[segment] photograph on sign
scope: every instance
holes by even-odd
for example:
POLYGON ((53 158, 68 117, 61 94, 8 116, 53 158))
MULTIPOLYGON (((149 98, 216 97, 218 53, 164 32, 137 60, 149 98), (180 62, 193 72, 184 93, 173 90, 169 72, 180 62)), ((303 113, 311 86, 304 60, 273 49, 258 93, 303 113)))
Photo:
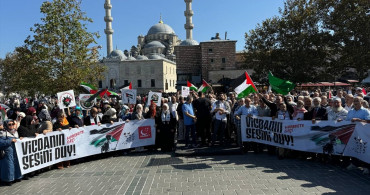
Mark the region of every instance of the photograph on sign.
POLYGON ((92 96, 94 95, 92 94, 80 94, 79 97, 79 104, 83 111, 84 110, 90 110, 94 105, 95 107, 96 101, 96 99, 90 100, 92 101, 86 101, 92 96))

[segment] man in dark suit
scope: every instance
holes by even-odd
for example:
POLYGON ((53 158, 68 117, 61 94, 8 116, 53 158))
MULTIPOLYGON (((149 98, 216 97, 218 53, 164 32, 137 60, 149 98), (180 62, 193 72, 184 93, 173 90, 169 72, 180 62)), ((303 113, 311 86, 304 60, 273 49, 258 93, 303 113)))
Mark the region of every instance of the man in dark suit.
POLYGON ((321 106, 321 98, 319 97, 315 97, 313 100, 313 105, 312 109, 304 114, 304 120, 327 120, 327 113, 325 108, 321 106))

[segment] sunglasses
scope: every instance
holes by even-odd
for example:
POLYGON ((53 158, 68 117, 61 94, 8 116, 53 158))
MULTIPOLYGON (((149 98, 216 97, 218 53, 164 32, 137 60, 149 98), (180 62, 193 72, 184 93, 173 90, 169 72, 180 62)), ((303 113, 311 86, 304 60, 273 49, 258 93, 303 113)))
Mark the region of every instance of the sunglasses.
POLYGON ((8 126, 14 126, 16 124, 14 123, 8 123, 8 126))

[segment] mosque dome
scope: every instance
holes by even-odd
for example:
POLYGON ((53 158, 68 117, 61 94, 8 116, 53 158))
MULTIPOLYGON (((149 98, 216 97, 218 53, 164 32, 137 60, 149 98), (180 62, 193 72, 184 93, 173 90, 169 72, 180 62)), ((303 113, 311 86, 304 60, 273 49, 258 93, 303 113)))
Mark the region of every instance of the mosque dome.
POLYGON ((183 41, 180 43, 180 46, 188 46, 199 45, 199 43, 195 40, 191 39, 187 39, 183 41))
POLYGON ((122 60, 124 60, 128 58, 125 56, 123 51, 121 50, 113 50, 107 57, 112 59, 113 58, 118 58, 122 60))
POLYGON ((136 60, 136 58, 132 56, 130 56, 126 58, 128 59, 126 60, 136 60))
POLYGON ((141 55, 139 55, 135 58, 138 60, 148 60, 148 57, 141 55))
POLYGON ((152 41, 150 42, 143 47, 145 48, 166 48, 161 42, 157 41, 152 41))
POLYGON ((175 34, 174 30, 169 25, 165 24, 161 21, 160 22, 152 26, 149 30, 147 34, 147 35, 158 34, 175 34))
POLYGON ((152 54, 147 57, 150 59, 163 59, 163 57, 162 57, 157 54, 152 54))

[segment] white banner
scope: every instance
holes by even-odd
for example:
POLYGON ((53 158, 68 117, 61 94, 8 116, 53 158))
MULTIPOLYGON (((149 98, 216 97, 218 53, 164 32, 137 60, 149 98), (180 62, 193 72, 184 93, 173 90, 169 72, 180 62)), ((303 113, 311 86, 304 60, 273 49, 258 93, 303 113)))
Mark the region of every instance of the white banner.
POLYGON ((182 92, 181 90, 182 96, 183 98, 184 96, 184 98, 188 96, 190 94, 189 87, 183 86, 182 87, 182 92))
POLYGON ((74 95, 74 91, 72 90, 68 90, 70 91, 66 91, 57 93, 58 101, 58 105, 60 109, 69 108, 67 107, 72 107, 76 106, 75 96, 74 95))
POLYGON ((96 103, 96 98, 90 102, 85 101, 87 100, 92 96, 94 95, 92 94, 80 94, 79 97, 79 104, 83 111, 84 110, 90 110, 96 103))
POLYGON ((366 145, 370 138, 370 124, 366 124, 357 122, 355 123, 347 121, 338 122, 328 121, 318 121, 314 124, 310 121, 282 120, 277 119, 273 120, 269 117, 253 117, 241 116, 241 127, 242 141, 247 142, 255 142, 301 151, 339 155, 350 156, 358 158, 366 162, 370 163, 370 151, 366 150, 366 145))
POLYGON ((91 126, 76 128, 70 130, 56 131, 49 133, 46 135, 40 135, 35 138, 25 138, 16 142, 15 144, 20 167, 22 174, 30 173, 34 171, 63 161, 76 159, 96 154, 131 148, 143 146, 152 145, 155 143, 155 124, 154 119, 149 119, 147 120, 134 120, 127 123, 123 122, 115 123, 113 125, 107 124, 99 126, 95 125, 91 126))
POLYGON ((122 103, 125 104, 136 104, 137 90, 135 89, 121 89, 122 99, 122 103))
POLYGON ((162 93, 154 92, 149 92, 148 97, 147 105, 150 106, 151 102, 151 101, 155 102, 157 106, 161 106, 161 103, 162 93))

